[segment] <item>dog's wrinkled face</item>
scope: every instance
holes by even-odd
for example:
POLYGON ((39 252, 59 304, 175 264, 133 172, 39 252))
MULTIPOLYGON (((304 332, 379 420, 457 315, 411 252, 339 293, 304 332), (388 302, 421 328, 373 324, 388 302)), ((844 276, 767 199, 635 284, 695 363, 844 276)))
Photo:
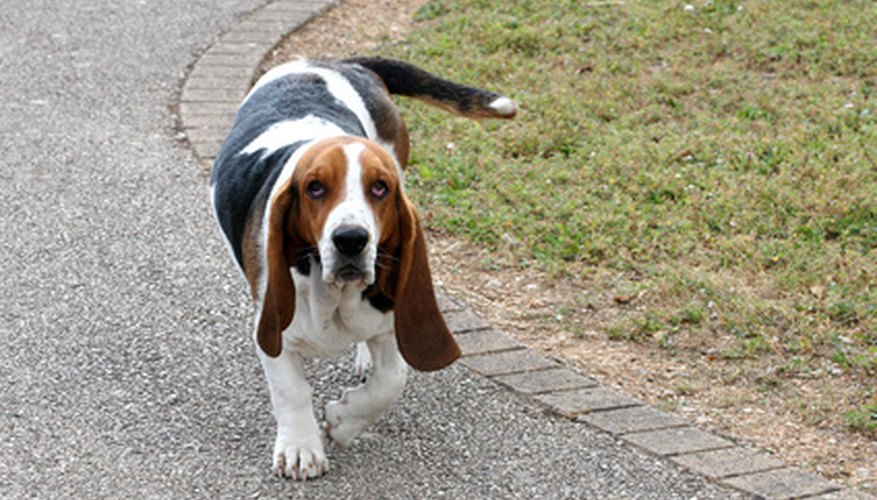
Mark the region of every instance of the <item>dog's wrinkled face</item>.
POLYGON ((314 146, 311 153, 298 164, 292 184, 296 190, 297 209, 290 214, 289 233, 290 238, 300 238, 305 246, 316 250, 321 264, 323 281, 336 287, 352 284, 363 289, 375 282, 379 248, 395 247, 398 239, 398 203, 400 179, 391 157, 380 147, 368 141, 347 139, 325 141, 314 146))

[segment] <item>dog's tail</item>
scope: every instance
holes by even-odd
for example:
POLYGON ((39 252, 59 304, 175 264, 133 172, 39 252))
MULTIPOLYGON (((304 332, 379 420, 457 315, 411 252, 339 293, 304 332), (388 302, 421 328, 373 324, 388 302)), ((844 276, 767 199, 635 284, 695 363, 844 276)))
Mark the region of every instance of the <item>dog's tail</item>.
POLYGON ((517 106, 513 100, 500 94, 441 79, 411 64, 400 61, 375 57, 361 57, 344 60, 348 62, 362 66, 373 72, 383 81, 390 93, 414 98, 431 105, 465 117, 476 118, 496 118, 509 119, 514 118, 517 112, 517 106))

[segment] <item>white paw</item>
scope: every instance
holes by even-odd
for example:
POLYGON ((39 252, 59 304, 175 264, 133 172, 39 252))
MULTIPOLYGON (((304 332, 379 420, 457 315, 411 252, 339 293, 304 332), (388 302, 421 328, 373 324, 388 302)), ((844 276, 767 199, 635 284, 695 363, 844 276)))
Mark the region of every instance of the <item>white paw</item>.
POLYGON ((296 439, 288 433, 278 432, 273 455, 273 472, 279 477, 288 477, 294 480, 304 480, 316 478, 326 473, 330 467, 324 452, 322 442, 319 437, 304 440, 296 439))
POLYGON ((356 351, 354 361, 354 373, 362 379, 365 379, 368 375, 372 367, 372 360, 370 352, 365 342, 360 342, 356 344, 356 351))
POLYGON ((332 401, 326 404, 325 411, 326 422, 325 429, 330 438, 339 445, 343 447, 347 446, 357 437, 358 437, 369 424, 367 421, 355 417, 347 410, 348 406, 345 396, 339 401, 332 401))

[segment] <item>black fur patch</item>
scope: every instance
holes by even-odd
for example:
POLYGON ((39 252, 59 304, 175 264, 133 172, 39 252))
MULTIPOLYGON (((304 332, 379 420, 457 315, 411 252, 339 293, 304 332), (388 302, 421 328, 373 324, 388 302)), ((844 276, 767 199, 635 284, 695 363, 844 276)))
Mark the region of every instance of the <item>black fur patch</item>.
POLYGON ((294 267, 298 273, 305 277, 309 276, 313 264, 320 265, 320 257, 318 252, 315 247, 310 247, 302 253, 296 260, 294 267))
POLYGON ((375 285, 371 285, 362 292, 362 296, 364 300, 368 300, 371 306, 383 313, 385 313, 393 309, 394 301, 386 295, 375 285))
POLYGON ((376 57, 349 58, 345 62, 357 64, 369 69, 382 79, 390 93, 400 95, 412 97, 426 97, 447 104, 465 114, 474 109, 489 109, 489 104, 501 96, 492 92, 446 80, 433 75, 418 67, 401 61, 376 57))
POLYGON ((272 186, 280 173, 287 160, 302 143, 297 143, 278 150, 264 159, 259 152, 248 155, 239 155, 220 164, 220 159, 217 159, 217 166, 212 173, 212 180, 214 188, 214 208, 221 227, 227 238, 238 263, 242 267, 242 246, 247 217, 251 212, 254 202, 261 192, 262 203, 266 202, 272 186))

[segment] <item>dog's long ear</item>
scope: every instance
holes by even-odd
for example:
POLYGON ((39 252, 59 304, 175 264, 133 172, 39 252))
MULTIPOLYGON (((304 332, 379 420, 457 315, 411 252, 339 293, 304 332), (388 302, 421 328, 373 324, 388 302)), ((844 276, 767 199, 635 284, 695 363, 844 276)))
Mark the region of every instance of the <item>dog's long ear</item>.
POLYGON ((283 189, 269 202, 267 220, 263 230, 267 232, 266 243, 264 251, 265 263, 264 294, 261 298, 261 305, 256 324, 256 339, 260 347, 268 356, 275 357, 279 355, 282 349, 282 333, 289 325, 294 315, 296 298, 294 285, 290 270, 291 264, 290 259, 293 253, 292 242, 289 235, 295 233, 294 221, 296 217, 290 217, 294 196, 290 189, 283 189))
POLYGON ((414 207, 401 192, 398 197, 400 224, 400 245, 397 255, 399 259, 393 276, 395 283, 389 283, 394 300, 395 332, 399 349, 405 359, 413 368, 424 371, 438 370, 450 364, 460 356, 460 350, 453 336, 447 327, 438 306, 432 283, 424 234, 414 207))

